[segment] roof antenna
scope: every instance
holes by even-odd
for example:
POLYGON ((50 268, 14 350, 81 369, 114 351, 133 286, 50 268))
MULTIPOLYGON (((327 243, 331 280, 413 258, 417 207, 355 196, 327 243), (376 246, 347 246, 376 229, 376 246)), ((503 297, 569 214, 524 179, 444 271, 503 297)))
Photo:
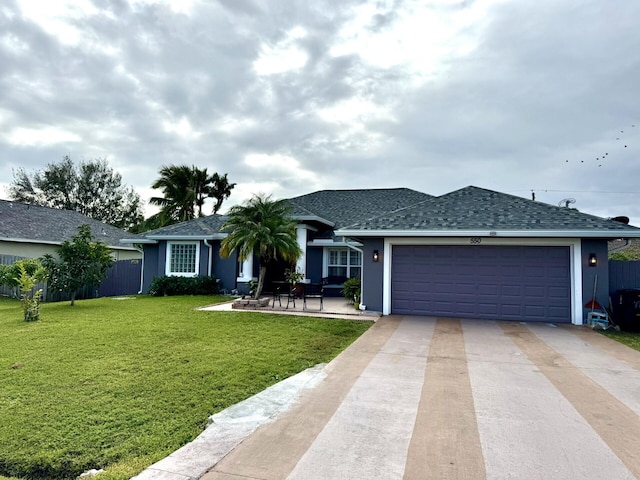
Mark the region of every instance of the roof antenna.
POLYGON ((569 208, 569 205, 576 203, 576 199, 574 198, 567 198, 562 200, 557 205, 562 208, 564 203, 564 208, 569 208))
POLYGON ((534 190, 531 190, 532 200, 533 201, 537 200, 535 198, 535 194, 534 190))

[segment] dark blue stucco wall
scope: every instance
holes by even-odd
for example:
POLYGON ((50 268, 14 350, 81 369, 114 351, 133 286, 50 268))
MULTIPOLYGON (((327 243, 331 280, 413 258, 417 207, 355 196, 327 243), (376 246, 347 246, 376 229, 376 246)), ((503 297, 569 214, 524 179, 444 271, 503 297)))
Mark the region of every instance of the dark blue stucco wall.
POLYGON ((363 241, 363 263, 362 290, 363 294, 361 303, 365 305, 367 310, 381 312, 383 308, 383 277, 384 255, 384 242, 382 238, 371 238, 363 241), (378 250, 379 258, 378 262, 373 262, 373 254, 374 250, 378 250))
POLYGON ((322 281, 323 257, 323 247, 308 247, 306 254, 306 277, 311 280, 312 283, 319 283, 322 281))
POLYGON ((143 249, 144 253, 143 285, 142 293, 147 293, 152 282, 155 277, 158 276, 159 254, 159 245, 157 244, 144 245, 143 249))
POLYGON ((214 247, 213 256, 213 260, 212 275, 220 280, 220 287, 228 291, 236 288, 237 277, 238 273, 238 263, 237 254, 234 252, 226 259, 221 258, 219 253, 220 249, 220 241, 209 242, 214 247))
MULTIPOLYGON (((583 298, 582 307, 593 298, 595 280, 597 274, 596 297, 597 302, 603 307, 607 307, 609 303, 609 283, 608 252, 607 241, 599 239, 582 239, 582 256, 581 260, 582 266, 582 282, 583 298), (595 267, 589 265, 589 257, 591 253, 595 254, 598 261, 595 267)), ((587 313, 591 309, 585 309, 587 313)))
MULTIPOLYGON (((144 266, 143 293, 148 293, 149 288, 154 278, 165 275, 166 262, 167 242, 162 241, 157 244, 144 245, 144 266)), ((228 259, 222 259, 219 254, 220 246, 220 241, 212 240, 208 242, 213 248, 212 255, 212 263, 211 274, 220 280, 220 287, 228 290, 236 289, 237 267, 237 256, 234 252, 228 259)), ((202 241, 200 241, 199 275, 204 276, 208 275, 209 247, 202 241)))

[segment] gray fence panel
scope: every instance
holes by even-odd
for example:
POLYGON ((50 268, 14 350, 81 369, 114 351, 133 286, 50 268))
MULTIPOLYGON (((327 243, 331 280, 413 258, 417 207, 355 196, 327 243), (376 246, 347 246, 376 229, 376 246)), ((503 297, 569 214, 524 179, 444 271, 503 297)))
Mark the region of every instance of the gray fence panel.
MULTIPOLYGON (((11 265, 17 261, 26 258, 12 255, 0 254, 0 265, 11 265)), ((19 297, 19 293, 17 289, 2 285, 4 286, 0 286, 0 295, 2 296, 19 297)), ((41 288, 39 285, 37 288, 41 288)))
POLYGON ((609 260, 609 290, 611 296, 618 290, 627 289, 640 289, 640 261, 631 261, 609 260))
POLYGON ((98 296, 113 296, 137 294, 140 289, 140 283, 142 268, 142 261, 133 259, 135 260, 121 260, 116 262, 109 270, 104 280, 99 287, 98 296))
MULTIPOLYGON (((133 259, 117 261, 107 272, 105 279, 98 288, 94 286, 85 287, 78 292, 76 298, 79 299, 94 298, 104 296, 130 295, 137 294, 140 289, 140 282, 142 267, 142 261, 133 259)), ((65 301, 70 299, 69 295, 65 293, 48 290, 45 283, 38 283, 35 288, 38 289, 43 289, 43 299, 50 302, 65 301)), ((2 254, 0 257, 0 264, 10 265, 25 258, 16 256, 2 254)), ((19 290, 4 286, 0 286, 0 295, 15 297, 19 298, 19 290)))
POLYGON ((0 254, 0 265, 10 265, 16 262, 16 261, 24 259, 26 257, 22 257, 11 255, 0 254))

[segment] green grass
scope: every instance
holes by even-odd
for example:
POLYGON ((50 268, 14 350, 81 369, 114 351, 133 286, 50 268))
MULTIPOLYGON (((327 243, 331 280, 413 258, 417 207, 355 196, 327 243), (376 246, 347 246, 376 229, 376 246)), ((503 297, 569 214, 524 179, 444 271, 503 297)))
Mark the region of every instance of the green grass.
POLYGON ((21 478, 72 478, 90 468, 106 468, 100 480, 128 478, 195 438, 205 427, 208 416, 236 403, 287 377, 318 363, 329 361, 365 331, 371 324, 362 322, 255 313, 195 311, 196 307, 222 301, 221 297, 141 297, 128 300, 102 299, 79 301, 71 308, 68 302, 42 305, 40 321, 27 323, 21 320, 20 303, 0 298, 0 475, 21 478))
POLYGON ((605 335, 638 351, 640 351, 640 333, 624 332, 620 332, 612 330, 608 330, 600 332, 605 335))

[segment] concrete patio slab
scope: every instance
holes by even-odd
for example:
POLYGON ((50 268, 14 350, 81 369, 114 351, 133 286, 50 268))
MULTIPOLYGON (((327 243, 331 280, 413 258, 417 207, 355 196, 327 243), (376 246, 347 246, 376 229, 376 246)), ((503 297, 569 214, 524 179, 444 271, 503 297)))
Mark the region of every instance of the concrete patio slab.
POLYGON ((289 315, 306 316, 324 318, 331 318, 355 320, 366 321, 375 321, 382 316, 380 312, 365 310, 364 311, 356 310, 352 304, 348 304, 343 298, 336 298, 330 297, 324 299, 324 307, 320 311, 315 304, 310 306, 307 310, 303 310, 302 301, 296 302, 295 308, 292 303, 288 308, 284 306, 275 305, 271 302, 268 307, 251 310, 232 309, 233 300, 220 304, 200 308, 199 310, 208 311, 231 311, 240 313, 251 312, 289 315))

